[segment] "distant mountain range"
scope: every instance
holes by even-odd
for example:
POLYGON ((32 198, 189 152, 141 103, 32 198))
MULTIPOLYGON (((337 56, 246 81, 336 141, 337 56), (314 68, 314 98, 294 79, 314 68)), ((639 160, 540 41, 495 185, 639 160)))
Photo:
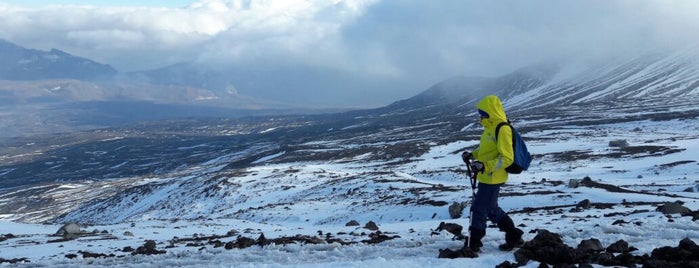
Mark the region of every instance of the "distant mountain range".
MULTIPOLYGON (((286 104, 242 95, 229 80, 255 74, 251 71, 233 70, 225 74, 205 66, 189 63, 177 64, 158 69, 138 72, 120 73, 112 67, 54 49, 47 51, 28 49, 0 39, 0 59, 4 63, 0 68, 0 110, 0 126, 6 129, 4 135, 52 131, 69 131, 76 123, 85 128, 120 125, 147 120, 177 118, 192 116, 238 116, 260 114, 309 113, 318 111, 299 109, 286 104), (143 114, 133 113, 135 111, 150 111, 143 114), (166 112, 153 113, 161 108, 166 112), (24 109, 10 108, 20 106, 24 109)), ((699 94, 699 52, 695 49, 671 53, 656 53, 641 55, 634 59, 614 60, 581 66, 556 63, 526 67, 498 77, 453 77, 438 83, 413 97, 395 102, 385 107, 354 113, 359 115, 382 114, 401 114, 405 116, 395 120, 406 120, 472 113, 476 101, 488 94, 496 94, 502 98, 508 110, 545 109, 574 105, 609 103, 622 103, 627 106, 642 105, 649 102, 671 103, 676 101, 685 102, 697 101, 699 94)))
POLYGON ((611 61, 580 68, 558 64, 542 65, 523 68, 502 76, 492 78, 470 77, 455 77, 439 83, 414 97, 394 103, 389 106, 394 109, 431 109, 437 106, 453 107, 458 109, 462 107, 473 107, 476 101, 488 94, 495 94, 504 100, 505 105, 516 110, 539 109, 546 107, 558 107, 570 105, 591 105, 604 103, 635 104, 641 105, 648 102, 663 103, 699 101, 699 50, 688 50, 680 52, 647 54, 633 59, 611 61))
POLYGON ((85 58, 77 57, 57 49, 53 49, 49 51, 43 51, 31 49, 27 49, 12 43, 0 39, 0 68, 0 79, 7 80, 31 80, 54 79, 66 79, 93 80, 109 78, 117 74, 117 71, 109 65, 99 63, 85 58))

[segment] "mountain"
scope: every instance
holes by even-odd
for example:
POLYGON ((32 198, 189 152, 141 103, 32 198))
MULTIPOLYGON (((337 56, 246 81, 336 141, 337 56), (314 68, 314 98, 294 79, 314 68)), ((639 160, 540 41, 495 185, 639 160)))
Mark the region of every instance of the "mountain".
POLYGON ((109 78, 118 72, 109 65, 98 63, 88 59, 72 55, 57 49, 52 49, 49 51, 43 51, 32 49, 26 49, 5 40, 0 40, 0 62, 4 62, 0 69, 0 79, 11 80, 30 80, 53 79, 66 79, 93 80, 109 78))
POLYGON ((150 70, 125 73, 119 75, 119 80, 124 80, 139 81, 145 84, 153 84, 171 86, 182 86, 206 89, 215 92, 230 94, 239 94, 235 88, 223 73, 212 69, 202 65, 191 63, 181 63, 150 70))
POLYGON ((328 114, 163 120, 96 130, 0 140, 0 220, 2 226, 0 263, 29 261, 38 266, 230 266, 230 262, 245 266, 357 266, 444 267, 463 266, 486 267, 516 263, 526 267, 583 264, 626 266, 663 263, 671 267, 691 267, 686 254, 671 257, 666 253, 679 244, 685 251, 696 248, 699 213, 696 152, 699 141, 699 109, 695 87, 696 67, 689 58, 675 54, 616 62, 570 71, 566 66, 552 65, 529 67, 495 78, 458 77, 446 80, 413 97, 381 108, 328 114), (529 257, 526 251, 502 252, 496 248, 505 235, 489 227, 479 259, 435 260, 445 249, 459 250, 464 243, 437 229, 441 222, 467 225, 472 190, 460 154, 476 148, 482 131, 473 106, 483 94, 500 94, 517 130, 522 134, 534 159, 528 172, 512 176, 500 191, 499 204, 525 232, 524 238, 532 242, 553 231, 552 239, 570 246, 546 255, 571 257, 553 259, 529 257), (77 222, 84 228, 71 236, 55 232, 63 223, 77 222), (450 206, 463 215, 452 216, 450 206))
POLYGON ((391 107, 398 108, 402 106, 424 108, 434 105, 445 105, 454 107, 473 106, 477 100, 488 94, 500 95, 506 106, 519 110, 574 105, 591 105, 603 103, 623 103, 627 104, 653 102, 665 103, 678 101, 683 102, 696 101, 699 96, 699 49, 689 49, 684 51, 671 53, 654 52, 630 59, 617 60, 583 66, 556 64, 548 64, 523 68, 503 76, 492 78, 453 78, 440 83, 412 98, 394 103, 391 107))
POLYGON ((328 112, 332 110, 312 109, 295 106, 278 101, 272 101, 241 94, 218 73, 197 65, 181 64, 144 72, 120 73, 109 66, 53 49, 49 51, 27 49, 4 40, 0 41, 0 87, 0 138, 58 133, 118 126, 146 121, 198 117, 238 117, 256 115, 328 112))

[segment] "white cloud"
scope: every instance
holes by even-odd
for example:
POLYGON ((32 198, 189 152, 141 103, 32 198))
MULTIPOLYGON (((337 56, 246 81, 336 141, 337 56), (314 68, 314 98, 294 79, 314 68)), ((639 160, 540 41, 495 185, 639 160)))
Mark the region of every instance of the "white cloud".
POLYGON ((359 16, 364 8, 374 1, 368 0, 330 1, 322 0, 265 0, 261 1, 239 0, 230 1, 216 0, 202 0, 184 8, 67 6, 50 6, 35 8, 27 8, 0 4, 0 24, 9 26, 0 31, 0 36, 28 47, 47 49, 54 47, 76 54, 100 60, 128 70, 166 65, 173 62, 151 63, 143 64, 135 60, 139 58, 127 55, 142 55, 149 59, 148 54, 166 59, 190 60, 210 58, 232 60, 237 60, 246 55, 260 56, 261 54, 280 55, 303 59, 308 53, 308 46, 323 47, 326 40, 335 40, 342 24, 359 16))
MULTIPOLYGON (((0 37, 27 47, 43 49, 55 48, 110 64, 123 71, 160 67, 183 61, 217 62, 263 68, 324 69, 357 77, 389 78, 372 90, 392 92, 391 99, 407 97, 443 79, 456 75, 498 75, 532 63, 554 59, 590 59, 637 52, 657 47, 671 48, 697 42, 699 1, 636 1, 632 0, 548 1, 517 0, 508 1, 445 0, 440 2, 407 0, 201 0, 183 8, 77 6, 52 6, 29 8, 0 4, 0 37), (391 78, 397 85, 391 89, 391 78), (406 90, 405 84, 415 85, 406 90)), ((348 87, 349 83, 341 80, 337 88, 348 87)), ((368 79, 362 86, 374 84, 368 79)))

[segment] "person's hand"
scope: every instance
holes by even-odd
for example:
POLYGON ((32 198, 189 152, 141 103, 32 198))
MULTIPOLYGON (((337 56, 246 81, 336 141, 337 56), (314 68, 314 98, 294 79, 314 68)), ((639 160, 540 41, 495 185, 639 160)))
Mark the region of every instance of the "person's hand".
POLYGON ((463 162, 468 164, 468 162, 471 158, 472 160, 472 154, 470 152, 466 151, 465 150, 462 154, 462 158, 463 162))
POLYGON ((474 174, 480 172, 484 172, 484 169, 485 167, 483 163, 479 161, 476 161, 471 164, 474 174))

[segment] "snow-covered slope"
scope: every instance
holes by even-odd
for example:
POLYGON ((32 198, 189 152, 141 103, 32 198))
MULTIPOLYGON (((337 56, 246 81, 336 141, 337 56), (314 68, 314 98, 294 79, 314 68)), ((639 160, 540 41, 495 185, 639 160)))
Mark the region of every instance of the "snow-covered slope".
POLYGON ((597 102, 634 101, 652 99, 662 102, 679 98, 696 98, 699 93, 699 53, 693 50, 689 50, 681 53, 667 54, 653 54, 615 64, 608 64, 592 67, 580 73, 574 77, 563 80, 553 79, 549 82, 521 95, 515 96, 511 99, 511 105, 522 105, 537 106, 575 104, 581 104, 597 102))
MULTIPOLYGON (((3 220, 0 234, 12 234, 13 238, 0 241, 0 259, 26 259, 38 265, 107 266, 172 265, 190 267, 225 267, 234 262, 241 266, 353 266, 450 267, 458 265, 492 267, 505 261, 516 262, 512 253, 497 251, 504 235, 492 227, 484 240, 484 251, 478 259, 436 259, 440 248, 458 249, 462 244, 446 232, 433 234, 441 221, 468 225, 468 216, 450 219, 447 206, 454 202, 468 202, 471 193, 458 152, 475 144, 475 140, 465 138, 461 141, 430 145, 430 150, 408 157, 397 157, 390 161, 372 160, 372 152, 328 161, 318 160, 278 162, 285 155, 271 152, 257 164, 246 168, 226 168, 233 156, 225 156, 168 174, 106 180, 48 184, 41 188, 4 191, 0 196, 3 220), (51 222, 79 221, 86 232, 97 231, 74 240, 48 243, 60 224, 35 225, 4 222, 8 220, 44 221, 51 212, 11 206, 23 197, 39 206, 56 208, 60 204, 67 213, 51 222), (324 239, 332 237, 350 245, 336 243, 276 245, 227 250, 215 246, 214 241, 231 242, 241 236, 255 239, 262 234, 267 238, 308 236, 324 239), (145 240, 155 240, 158 248, 167 251, 163 256, 132 255, 121 249, 140 246, 145 240), (372 231, 362 227, 370 221, 377 223, 380 231, 398 238, 375 244, 363 243, 372 231), (116 255, 97 258, 88 257, 84 252, 116 255), (359 222, 361 226, 345 226, 351 219, 359 222), (76 259, 65 258, 71 254, 78 254, 76 259)), ((579 124, 575 121, 527 132, 529 146, 536 159, 531 169, 522 175, 513 176, 502 191, 500 204, 526 231, 545 229, 562 234, 564 243, 574 246, 584 239, 598 238, 605 247, 622 238, 638 249, 637 255, 645 254, 660 246, 676 246, 681 238, 699 239, 699 224, 690 217, 662 214, 655 209, 664 203, 679 201, 694 211, 699 210, 698 164, 695 153, 699 148, 699 117, 657 121, 645 120, 596 125, 579 124), (596 182, 621 188, 572 187, 570 182, 587 176, 596 182), (626 140, 629 145, 623 148, 610 147, 610 141, 626 140), (585 200, 593 204, 588 207, 579 204, 585 200)), ((308 155, 354 146, 340 141, 328 140, 302 143, 308 155)), ((535 234, 527 233, 524 238, 532 239, 535 234)), ((536 261, 525 267, 538 267, 536 261)))
POLYGON ((645 54, 635 58, 611 59, 607 61, 594 63, 544 64, 523 68, 503 76, 491 78, 453 78, 437 84, 423 93, 412 98, 394 103, 393 107, 407 106, 415 109, 415 104, 448 105, 460 107, 472 107, 477 100, 488 94, 497 94, 511 108, 521 110, 532 108, 557 107, 568 105, 582 105, 598 103, 651 101, 662 103, 678 99, 695 100, 699 94, 699 48, 692 48, 677 52, 656 52, 645 54))
MULTIPOLYGON (((506 261, 515 262, 514 254, 496 250, 504 236, 495 227, 488 230, 482 255, 477 259, 438 260, 439 249, 459 249, 462 244, 447 233, 433 233, 441 221, 468 225, 468 214, 452 219, 447 208, 455 202, 469 206, 471 191, 459 153, 475 148, 481 131, 473 108, 474 94, 462 95, 458 84, 472 79, 455 79, 430 89, 429 93, 379 109, 327 115, 249 118, 234 120, 189 120, 148 124, 4 144, 0 152, 0 221, 0 259, 28 260, 38 265, 171 266, 304 266, 492 267, 506 261), (226 250, 223 245, 245 238, 256 239, 263 234, 268 239, 289 237, 308 241, 226 250), (58 240, 52 234, 65 222, 80 222, 87 231, 76 239, 58 240), (126 253, 125 247, 136 247, 151 239, 166 254, 150 256, 126 253), (107 255, 94 260, 86 251, 107 255), (380 232, 370 227, 369 222, 377 223, 380 232), (361 225, 345 225, 355 220, 361 225)), ((517 129, 522 133, 535 159, 529 171, 512 177, 502 189, 500 204, 526 232, 525 239, 533 239, 537 230, 545 229, 562 235, 562 240, 573 247, 585 239, 598 238, 605 247, 622 238, 638 249, 635 255, 651 254, 656 247, 675 246, 683 237, 698 241, 699 171, 699 108, 697 104, 696 64, 680 54, 625 62, 567 77, 548 68, 528 68, 489 82, 503 98, 517 129), (681 202, 690 212, 666 215, 656 209, 670 202, 681 202), (507 87, 518 94, 506 94, 507 87)), ((524 267, 539 267, 534 260, 524 267)))

